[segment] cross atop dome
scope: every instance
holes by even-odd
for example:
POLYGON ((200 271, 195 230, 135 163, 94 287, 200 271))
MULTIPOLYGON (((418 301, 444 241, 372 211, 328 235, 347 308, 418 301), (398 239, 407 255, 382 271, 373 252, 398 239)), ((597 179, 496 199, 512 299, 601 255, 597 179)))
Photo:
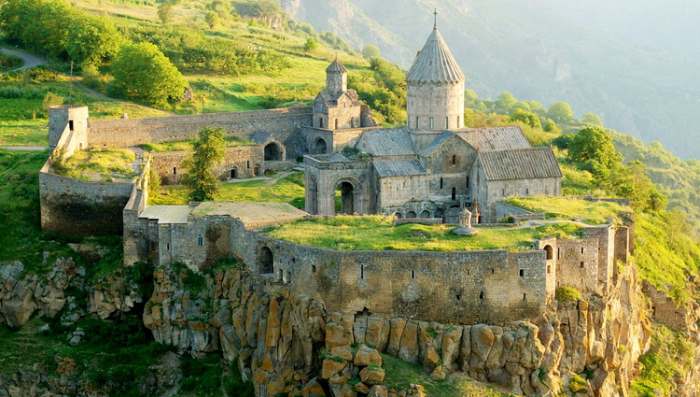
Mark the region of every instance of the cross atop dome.
POLYGON ((437 30, 437 17, 438 13, 437 8, 435 8, 434 13, 434 30, 437 30))

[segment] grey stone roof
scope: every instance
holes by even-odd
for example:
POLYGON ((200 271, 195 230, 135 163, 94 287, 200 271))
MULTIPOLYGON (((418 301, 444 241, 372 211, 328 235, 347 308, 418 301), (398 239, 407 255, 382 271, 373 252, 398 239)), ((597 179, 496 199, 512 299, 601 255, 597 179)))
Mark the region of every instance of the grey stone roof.
POLYGON ((414 63, 409 71, 407 79, 409 83, 456 83, 464 81, 465 77, 449 48, 438 30, 434 29, 423 48, 418 54, 414 63))
POLYGON ((426 172, 425 168, 416 160, 375 160, 373 164, 378 175, 382 177, 407 176, 424 175, 426 172))
POLYGON ((519 127, 510 126, 507 127, 471 128, 458 131, 457 134, 478 151, 495 151, 530 148, 530 145, 519 127))
POLYGON ((415 149, 408 128, 398 128, 396 129, 384 129, 365 132, 358 141, 356 148, 373 156, 392 156, 415 155, 415 149))
POLYGON ((327 67, 326 72, 333 73, 347 73, 347 70, 341 62, 336 58, 331 64, 327 67))
POLYGON ((421 150, 421 155, 426 156, 430 155, 434 151, 439 148, 447 141, 455 136, 455 134, 451 132, 446 131, 439 134, 428 146, 421 150))
POLYGON ((533 148, 514 150, 492 151, 484 151, 479 153, 479 160, 484 171, 485 175, 488 180, 507 180, 528 179, 551 178, 561 178, 562 174, 557 161, 551 149, 552 148, 533 148))

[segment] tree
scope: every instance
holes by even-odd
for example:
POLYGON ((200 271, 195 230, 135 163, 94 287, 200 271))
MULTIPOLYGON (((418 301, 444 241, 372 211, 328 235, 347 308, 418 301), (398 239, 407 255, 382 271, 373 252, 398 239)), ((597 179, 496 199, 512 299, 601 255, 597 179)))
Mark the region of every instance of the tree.
POLYGON ((194 150, 192 156, 187 165, 189 170, 186 180, 187 185, 191 188, 190 198, 194 201, 208 201, 213 199, 218 189, 219 181, 215 173, 216 168, 224 158, 225 146, 224 130, 220 128, 205 128, 200 131, 198 140, 194 142, 194 150))
POLYGON ((583 124, 602 127, 603 126, 603 122, 601 118, 601 117, 594 113, 590 112, 584 114, 581 120, 583 124))
POLYGON ((633 161, 625 167, 621 169, 612 176, 612 180, 610 184, 610 189, 617 194, 630 200, 632 207, 639 210, 657 212, 666 208, 667 202, 666 196, 659 191, 657 186, 653 183, 647 174, 645 165, 639 161, 633 161))
POLYGON ((68 24, 68 38, 66 44, 66 50, 71 60, 75 61, 78 65, 93 65, 98 66, 116 56, 123 41, 122 37, 113 24, 103 19, 92 17, 87 17, 80 23, 74 23, 68 24))
POLYGON ((378 58, 381 56, 381 52, 379 48, 375 45, 371 44, 368 44, 363 48, 362 53, 364 58, 369 59, 378 58))
POLYGON ((140 100, 149 104, 161 106, 181 100, 187 84, 183 76, 164 54, 153 44, 144 42, 139 44, 131 44, 123 46, 112 64, 112 72, 114 79, 111 89, 118 95, 126 98, 140 100))
POLYGON ((566 102, 561 101, 555 103, 549 108, 548 112, 548 116, 555 121, 560 124, 567 124, 571 122, 574 118, 574 114, 573 110, 570 105, 566 102))
POLYGON ((519 102, 512 93, 506 91, 499 95, 495 103, 496 107, 496 112, 504 114, 509 114, 512 110, 512 108, 519 102))
POLYGON ((600 127, 590 126, 579 131, 571 140, 568 145, 568 155, 570 160, 580 164, 580 167, 590 172, 595 176, 599 178, 600 183, 608 182, 610 175, 619 170, 622 165, 622 157, 615 147, 611 136, 607 131, 600 127))
POLYGON ((231 16, 231 8, 229 2, 220 0, 214 0, 209 4, 207 8, 212 11, 216 13, 220 18, 227 18, 231 16))
POLYGON ((307 54, 308 53, 313 51, 319 47, 319 43, 318 42, 315 38, 311 37, 309 37, 306 41, 304 45, 304 50, 307 54))
POLYGON ((163 2, 165 3, 161 3, 158 7, 157 13, 159 18, 163 24, 165 24, 169 22, 172 18, 174 9, 174 5, 172 3, 168 2, 163 2))
POLYGON ((540 119, 538 115, 532 112, 521 109, 516 109, 510 117, 511 121, 521 122, 531 127, 539 129, 542 127, 540 119))

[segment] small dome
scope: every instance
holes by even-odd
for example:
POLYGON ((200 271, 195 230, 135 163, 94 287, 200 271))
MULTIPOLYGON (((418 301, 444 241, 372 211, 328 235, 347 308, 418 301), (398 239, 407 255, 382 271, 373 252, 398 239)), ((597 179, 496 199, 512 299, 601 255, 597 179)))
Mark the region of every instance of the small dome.
POLYGON ((347 70, 341 62, 340 62, 337 57, 328 67, 326 70, 327 73, 347 73, 347 70))
POLYGON ((408 74, 407 79, 409 83, 458 83, 464 81, 465 77, 447 44, 438 30, 434 29, 423 48, 418 54, 415 61, 408 74))

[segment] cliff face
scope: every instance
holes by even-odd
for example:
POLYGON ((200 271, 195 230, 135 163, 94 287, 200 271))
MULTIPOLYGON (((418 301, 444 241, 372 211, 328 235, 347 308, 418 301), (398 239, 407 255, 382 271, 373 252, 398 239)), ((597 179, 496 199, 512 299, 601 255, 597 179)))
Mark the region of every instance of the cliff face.
POLYGON ((634 267, 623 270, 607 297, 559 304, 539 319, 502 325, 476 324, 446 324, 368 313, 339 313, 326 311, 324 302, 315 297, 291 294, 283 285, 266 283, 245 271, 233 268, 201 276, 185 268, 178 269, 162 268, 155 271, 155 290, 145 309, 144 322, 158 341, 195 354, 220 350, 227 360, 236 360, 243 376, 254 381, 259 396, 273 396, 279 393, 345 396, 362 392, 411 394, 409 390, 393 390, 384 386, 385 372, 382 368, 382 354, 397 357, 406 362, 419 364, 435 379, 444 379, 454 373, 464 373, 477 380, 494 384, 516 394, 541 395, 549 391, 600 396, 627 395, 629 382, 635 373, 639 357, 648 347, 651 330, 634 267), (196 277, 204 277, 199 283, 192 282, 196 277))

